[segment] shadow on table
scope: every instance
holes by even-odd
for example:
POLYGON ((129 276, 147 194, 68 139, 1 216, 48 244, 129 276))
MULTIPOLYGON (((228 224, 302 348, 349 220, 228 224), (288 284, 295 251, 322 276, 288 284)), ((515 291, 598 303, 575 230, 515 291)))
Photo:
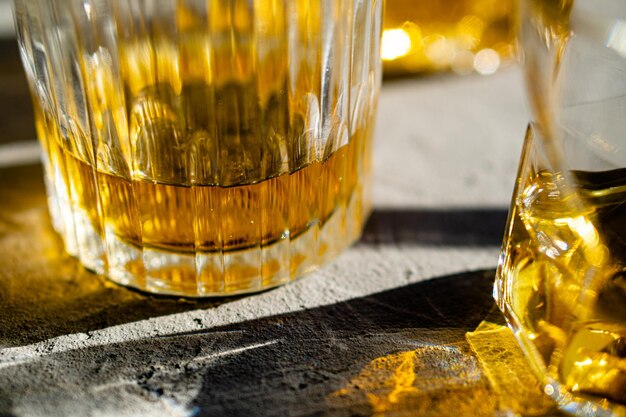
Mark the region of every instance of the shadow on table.
MULTIPOLYGON (((121 415, 139 410, 149 413, 172 403, 196 416, 225 415, 285 416, 316 415, 369 415, 388 406, 401 407, 401 393, 408 393, 432 416, 446 415, 461 406, 459 415, 493 415, 498 404, 464 338, 466 332, 474 329, 493 307, 491 292, 493 271, 477 271, 443 277, 326 306, 191 332, 92 347, 45 355, 0 370, 0 405, 6 397, 19 409, 36 411, 40 403, 60 414, 86 415, 96 400, 99 407, 121 415)), ((0 412, 12 413, 8 406, 0 412)))
MULTIPOLYGON (((373 412, 402 411, 402 393, 422 391, 426 394, 420 397, 422 411, 430 409, 430 415, 447 415, 453 408, 437 413, 435 409, 438 401, 451 405, 469 393, 481 392, 475 397, 486 399, 486 386, 477 363, 469 354, 464 338, 465 331, 474 329, 494 306, 490 295, 494 271, 477 271, 439 278, 327 306, 194 333, 193 335, 237 334, 238 344, 231 349, 249 348, 223 357, 206 368, 201 387, 193 403, 203 416, 224 414, 243 415, 316 415, 327 413, 334 415, 369 415, 373 412), (429 395, 439 390, 439 400, 429 395)), ((423 415, 419 409, 413 409, 413 415, 423 415)), ((474 408, 478 403, 469 401, 474 408)))
POLYGON ((17 42, 15 39, 0 39, 0 55, 2 59, 0 63, 0 91, 1 95, 0 104, 0 144, 7 142, 30 140, 35 138, 34 120, 32 110, 32 104, 24 71, 20 60, 17 42))
MULTIPOLYGON (((0 250, 1 255, 0 282, 0 346, 16 346, 44 340, 64 334, 86 332, 134 321, 191 310, 209 308, 235 299, 188 300, 150 296, 115 285, 83 269, 78 262, 64 253, 59 240, 49 225, 40 165, 0 168, 0 250)), ((447 210, 383 210, 374 211, 365 229, 360 245, 471 245, 486 246, 499 244, 506 215, 505 211, 493 209, 447 210)))
POLYGON ((401 209, 383 208, 374 210, 366 224, 361 241, 357 244, 372 245, 403 244, 402 245, 474 247, 497 247, 501 245, 506 223, 508 210, 504 208, 429 209, 401 209))

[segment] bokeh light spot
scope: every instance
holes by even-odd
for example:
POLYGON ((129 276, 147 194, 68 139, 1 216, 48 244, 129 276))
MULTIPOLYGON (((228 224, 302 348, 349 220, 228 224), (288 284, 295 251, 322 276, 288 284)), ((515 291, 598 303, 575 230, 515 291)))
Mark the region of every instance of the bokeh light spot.
POLYGON ((496 72, 500 65, 500 57, 498 53, 494 50, 489 48, 485 48, 476 53, 474 60, 474 69, 479 73, 483 75, 487 75, 492 74, 496 72))
POLYGON ((381 55, 383 60, 393 60, 407 55, 411 49, 411 39, 404 29, 388 29, 383 32, 381 44, 381 55))

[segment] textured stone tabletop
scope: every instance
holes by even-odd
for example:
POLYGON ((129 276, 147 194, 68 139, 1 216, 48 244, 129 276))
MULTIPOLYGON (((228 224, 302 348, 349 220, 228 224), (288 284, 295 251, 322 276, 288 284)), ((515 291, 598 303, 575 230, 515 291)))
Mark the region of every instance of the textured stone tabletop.
POLYGON ((148 296, 113 285, 87 272, 63 252, 47 218, 41 170, 30 124, 19 130, 19 123, 31 123, 23 80, 5 65, 5 73, 0 74, 0 108, 4 113, 0 138, 0 416, 301 416, 318 415, 461 416, 546 415, 551 412, 524 366, 507 329, 498 326, 499 316, 493 309, 491 287, 526 122, 520 72, 512 67, 491 76, 446 76, 385 81, 381 97, 375 147, 374 209, 361 241, 328 266, 290 285, 245 297, 192 301, 148 296))

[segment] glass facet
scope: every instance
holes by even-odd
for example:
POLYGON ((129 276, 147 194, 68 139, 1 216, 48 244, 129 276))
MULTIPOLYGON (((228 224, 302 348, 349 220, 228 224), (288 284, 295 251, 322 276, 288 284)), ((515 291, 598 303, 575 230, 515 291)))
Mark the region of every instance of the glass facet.
POLYGON ((626 416, 626 139, 626 4, 621 0, 523 0, 521 4, 522 34, 528 94, 534 117, 527 134, 496 279, 495 296, 548 395, 557 401, 562 410, 581 416, 626 416))
POLYGON ((235 0, 75 0, 14 0, 19 45, 34 102, 38 136, 44 150, 43 160, 52 222, 70 254, 78 258, 83 265, 119 283, 157 293, 205 296, 257 291, 289 281, 322 264, 358 238, 369 207, 370 145, 381 75, 379 53, 382 1, 282 0, 243 1, 235 0))

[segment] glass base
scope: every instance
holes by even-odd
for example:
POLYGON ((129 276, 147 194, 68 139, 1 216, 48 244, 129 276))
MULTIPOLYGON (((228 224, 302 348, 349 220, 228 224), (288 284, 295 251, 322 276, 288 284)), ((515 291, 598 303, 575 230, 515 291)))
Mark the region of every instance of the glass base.
POLYGON ((533 372, 542 384, 544 393, 553 400, 561 411, 579 417, 626 417, 626 411, 623 407, 610 404, 605 400, 598 402, 598 398, 592 398, 588 396, 574 394, 558 381, 550 376, 544 360, 534 344, 529 331, 522 326, 520 321, 507 303, 506 299, 501 292, 502 288, 500 284, 507 281, 497 274, 494 289, 494 297, 505 318, 527 359, 533 372))
POLYGON ((294 280, 330 261, 360 237, 368 209, 364 204, 362 185, 358 185, 345 205, 338 207, 323 224, 313 223, 308 229, 294 237, 286 233, 279 240, 267 245, 257 245, 247 249, 216 252, 176 252, 146 246, 142 247, 127 242, 119 238, 112 229, 105 227, 103 233, 97 233, 88 216, 80 207, 72 207, 69 199, 63 200, 57 191, 65 184, 48 184, 49 206, 53 226, 61 236, 67 252, 78 259, 86 268, 104 276, 118 284, 157 294, 191 297, 206 297, 227 296, 262 291, 294 280))
POLYGON ((603 264, 594 256, 601 253, 595 237, 599 235, 595 213, 577 200, 578 194, 573 194, 559 181, 563 172, 547 168, 541 142, 529 127, 525 142, 495 281, 494 296, 525 355, 532 370, 542 384, 546 394, 554 400, 562 411, 578 416, 626 417, 626 407, 622 402, 626 371, 620 347, 624 336, 623 323, 608 314, 617 304, 600 305, 594 288, 610 289, 609 285, 595 286, 596 282, 606 282, 606 275, 611 272, 608 256, 602 258, 603 264))

